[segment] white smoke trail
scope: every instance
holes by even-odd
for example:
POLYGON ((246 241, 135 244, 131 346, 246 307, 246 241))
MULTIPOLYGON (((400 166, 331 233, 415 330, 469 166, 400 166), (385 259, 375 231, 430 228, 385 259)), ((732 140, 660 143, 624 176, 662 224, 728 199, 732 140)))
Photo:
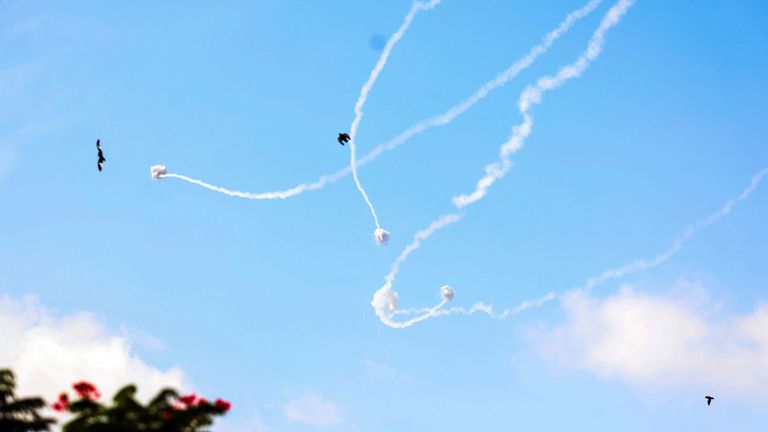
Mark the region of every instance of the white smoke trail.
MULTIPOLYGON (((485 97, 492 91, 504 85, 535 62, 539 57, 547 51, 556 40, 569 31, 572 26, 579 20, 591 13, 603 0, 591 0, 590 2, 578 9, 569 13, 557 27, 548 33, 539 44, 535 46, 524 56, 520 58, 495 78, 485 83, 469 97, 450 108, 446 112, 421 121, 407 129, 395 138, 384 144, 378 146, 364 157, 358 160, 358 167, 363 165, 375 159, 384 152, 392 150, 406 142, 414 136, 430 128, 447 124, 465 112, 485 97)), ((333 175, 325 176, 326 182, 338 175, 347 175, 339 171, 333 175)))
POLYGON ((220 187, 195 179, 180 174, 172 173, 168 173, 166 167, 162 165, 153 165, 151 168, 151 177, 157 180, 168 178, 176 178, 205 188, 213 191, 222 193, 234 197, 258 200, 267 199, 284 199, 293 196, 291 190, 285 191, 268 192, 260 193, 254 193, 235 191, 220 187))
POLYGON ((357 188, 368 206, 376 226, 374 237, 379 244, 385 243, 389 237, 389 233, 382 229, 374 207, 366 192, 362 186, 357 173, 356 160, 356 138, 358 129, 364 114, 362 109, 367 99, 369 93, 386 63, 395 45, 403 36, 410 26, 412 21, 418 12, 422 10, 430 10, 439 4, 441 0, 432 0, 427 3, 419 1, 415 2, 398 30, 393 34, 387 42, 374 69, 372 70, 368 79, 363 86, 354 108, 355 116, 351 126, 349 134, 350 138, 349 142, 350 146, 350 168, 357 188))
MULTIPOLYGON (((729 200, 718 209, 704 218, 687 227, 679 237, 674 240, 669 248, 651 259, 640 259, 618 267, 606 270, 588 279, 583 287, 572 289, 558 296, 554 292, 550 292, 546 296, 524 302, 514 308, 507 309, 498 314, 494 313, 493 306, 483 303, 479 303, 469 308, 458 307, 432 312, 430 316, 443 316, 455 314, 470 315, 479 312, 484 313, 495 319, 503 319, 529 308, 541 306, 553 300, 560 299, 572 292, 579 291, 591 292, 594 288, 610 280, 618 279, 639 272, 648 270, 664 264, 680 252, 687 241, 700 231, 709 227, 730 214, 738 203, 747 199, 756 190, 760 183, 768 174, 768 166, 759 171, 753 176, 749 185, 736 197, 729 200)), ((428 309, 424 308, 408 309, 395 312, 401 314, 425 313, 428 309)))
POLYGON ((666 262, 675 255, 680 252, 685 243, 695 234, 701 230, 707 228, 731 213, 734 207, 737 203, 746 199, 755 191, 761 181, 768 173, 768 168, 764 168, 753 176, 750 184, 739 196, 726 202, 721 208, 685 229, 683 233, 678 237, 666 251, 649 260, 641 259, 617 268, 607 270, 594 277, 589 278, 586 284, 582 289, 590 291, 595 287, 609 280, 620 278, 633 273, 650 269, 658 266, 666 262))
POLYGON ((375 292, 371 304, 382 322, 393 328, 405 328, 430 317, 439 310, 449 301, 453 298, 453 290, 448 296, 441 288, 441 302, 435 306, 426 310, 422 315, 404 322, 396 322, 391 319, 393 312, 397 310, 398 294, 393 290, 392 285, 402 264, 410 254, 419 249, 421 243, 430 237, 437 231, 459 221, 463 215, 453 213, 442 216, 433 222, 425 229, 416 233, 411 243, 405 247, 392 265, 390 272, 385 278, 385 284, 375 292))
MULTIPOLYGON (((533 120, 528 112, 532 105, 541 103, 541 98, 545 92, 557 88, 569 80, 578 77, 602 52, 607 31, 618 24, 623 16, 632 5, 635 0, 618 0, 608 11, 590 39, 586 50, 572 63, 560 69, 555 76, 545 76, 537 80, 536 85, 525 88, 519 100, 519 110, 524 119, 523 123, 515 126, 511 136, 500 148, 500 160, 484 167, 486 174, 478 181, 474 193, 455 196, 452 200, 457 208, 461 209, 482 199, 495 181, 503 177, 511 167, 510 156, 522 148, 525 140, 532 130, 533 120)), ((375 294, 371 303, 380 319, 385 325, 395 328, 405 328, 436 315, 447 301, 442 301, 436 306, 428 310, 423 314, 404 322, 396 322, 391 319, 397 307, 398 294, 393 290, 392 285, 400 265, 410 253, 417 249, 424 240, 437 230, 454 222, 441 223, 447 216, 443 216, 432 223, 428 229, 419 233, 412 244, 407 246, 396 261, 383 286, 375 294), (419 239, 419 234, 428 232, 428 234, 419 239)), ((477 311, 489 310, 480 306, 477 311)))
POLYGON ((510 156, 521 149, 526 139, 532 131, 533 122, 532 118, 528 112, 533 104, 540 104, 544 93, 559 87, 569 80, 579 77, 587 68, 602 52, 607 31, 618 24, 625 13, 633 5, 634 0, 619 0, 607 13, 594 33, 585 52, 574 62, 563 68, 554 76, 545 76, 539 79, 535 85, 527 87, 519 99, 519 111, 525 121, 513 128, 513 132, 509 140, 501 146, 499 153, 499 161, 490 164, 485 167, 486 175, 479 180, 474 191, 469 194, 463 194, 455 197, 451 200, 457 208, 461 209, 482 199, 493 184, 507 173, 511 167, 510 156))
MULTIPOLYGON (((542 306, 544 304, 557 298, 556 293, 551 292, 541 297, 525 301, 513 308, 506 309, 499 313, 494 313, 494 306, 483 302, 479 302, 468 308, 464 307, 454 307, 440 310, 432 313, 431 316, 444 316, 457 314, 464 315, 472 315, 478 312, 484 313, 495 319, 504 319, 512 315, 515 315, 529 308, 542 306)), ((412 308, 410 309, 403 309, 394 311, 391 315, 401 315, 424 314, 432 308, 412 308)))
MULTIPOLYGON (((348 167, 334 174, 321 177, 317 182, 300 184, 290 189, 257 193, 237 191, 218 186, 180 174, 163 172, 164 173, 152 174, 152 178, 159 180, 165 178, 176 178, 202 187, 217 192, 234 197, 253 200, 271 200, 291 198, 304 192, 320 189, 329 183, 335 182, 347 175, 351 171, 348 167)), ((161 167, 166 168, 162 165, 154 165, 150 168, 161 167)))
MULTIPOLYGON (((588 16, 603 0, 592 0, 582 7, 569 13, 559 25, 545 36, 540 43, 532 48, 526 55, 519 59, 493 79, 485 83, 469 97, 453 106, 443 113, 421 121, 410 127, 391 140, 376 147, 366 155, 356 161, 356 167, 359 168, 371 162, 387 151, 391 151, 405 143, 414 136, 434 127, 446 125, 461 115, 483 99, 494 90, 501 87, 531 65, 550 48, 553 43, 568 31, 579 20, 588 16)), ((205 182, 176 174, 167 176, 181 179, 214 191, 241 198, 258 200, 267 199, 284 199, 299 195, 305 192, 318 190, 343 178, 351 173, 351 166, 347 166, 334 173, 321 176, 315 181, 300 184, 292 188, 278 191, 259 193, 254 193, 235 191, 209 184, 205 182)))

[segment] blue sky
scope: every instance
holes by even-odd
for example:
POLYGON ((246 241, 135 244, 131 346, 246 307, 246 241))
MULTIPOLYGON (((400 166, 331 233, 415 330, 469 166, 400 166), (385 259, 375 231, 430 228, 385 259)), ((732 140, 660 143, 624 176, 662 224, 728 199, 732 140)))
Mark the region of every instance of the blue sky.
MULTIPOLYGON (((758 307, 765 300, 768 191, 759 189, 725 218, 693 237, 679 254, 659 267, 606 283, 584 298, 567 299, 500 321, 479 315, 435 318, 401 331, 382 326, 368 302, 411 235, 452 209, 451 196, 470 191, 520 118, 516 103, 524 88, 576 59, 612 2, 605 1, 524 72, 448 125, 427 131, 360 170, 360 178, 392 238, 384 248, 373 243, 371 217, 351 178, 283 201, 251 201, 224 196, 174 179, 151 180, 148 166, 161 162, 170 170, 234 189, 258 192, 287 188, 345 167, 350 149, 336 144, 336 133, 348 129, 358 94, 380 54, 369 42, 374 34, 391 35, 411 6, 410 1, 383 2, 275 2, 188 3, 0 2, 0 292, 11 305, 32 294, 55 322, 87 312, 102 341, 114 337, 130 345, 130 356, 159 373, 178 366, 189 388, 230 399, 235 406, 220 430, 273 431, 494 430, 524 429, 627 430, 757 430, 766 423, 766 400, 747 383, 766 383, 767 340, 758 336, 742 344, 746 334, 768 334, 768 313, 758 307), (107 160, 104 173, 95 170, 95 138, 101 138, 107 160), (702 403, 705 391, 718 397, 711 408, 702 403)), ((467 209, 463 221, 435 235, 403 265, 396 286, 403 307, 434 305, 439 285, 451 284, 462 307, 482 300, 501 308, 553 291, 566 292, 606 269, 663 252, 686 227, 738 195, 767 163, 768 6, 761 1, 711 2, 694 7, 682 3, 639 0, 608 36, 604 52, 580 77, 549 93, 531 112, 536 122, 524 148, 512 157, 513 168, 482 201, 467 209)), ((366 103, 357 143, 363 154, 420 120, 445 111, 520 58, 582 1, 444 2, 433 10, 420 13, 393 52, 366 103)), ((2 360, 15 361, 13 344, 0 345, 2 360)), ((63 344, 79 345, 75 330, 63 344)))

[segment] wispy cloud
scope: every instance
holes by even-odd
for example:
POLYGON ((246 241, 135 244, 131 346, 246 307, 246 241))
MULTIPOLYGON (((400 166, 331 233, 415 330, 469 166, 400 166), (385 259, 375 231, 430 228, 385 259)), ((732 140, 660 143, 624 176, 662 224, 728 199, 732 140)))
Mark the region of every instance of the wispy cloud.
POLYGON ((567 316, 566 323, 531 332, 531 338, 543 357, 558 364, 591 372, 603 377, 615 378, 644 389, 669 389, 675 387, 713 393, 730 398, 761 398, 761 402, 768 402, 765 392, 768 382, 768 304, 760 303, 751 312, 723 317, 699 284, 678 284, 673 295, 654 295, 638 293, 629 285, 623 286, 618 293, 603 299, 594 298, 587 290, 573 291, 561 301, 567 316))
POLYGON ((307 393, 297 398, 292 399, 283 405, 282 408, 284 417, 291 422, 302 424, 318 428, 329 428, 335 426, 339 426, 343 421, 344 417, 340 408, 336 402, 329 400, 318 394, 314 393, 307 393))
POLYGON ((129 340, 137 346, 158 352, 167 350, 167 343, 162 339, 152 334, 134 327, 122 326, 120 329, 120 334, 124 337, 129 340))
POLYGON ((40 395, 49 399, 55 398, 59 391, 67 389, 72 382, 83 379, 91 381, 98 385, 104 395, 109 397, 122 386, 132 382, 138 386, 139 397, 146 400, 163 387, 183 388, 186 384, 183 372, 177 367, 166 370, 161 370, 147 364, 132 351, 131 342, 124 336, 112 332, 99 323, 93 315, 86 313, 58 316, 41 305, 35 297, 26 297, 19 301, 3 295, 0 302, 0 367, 10 367, 17 373, 20 394, 40 395))

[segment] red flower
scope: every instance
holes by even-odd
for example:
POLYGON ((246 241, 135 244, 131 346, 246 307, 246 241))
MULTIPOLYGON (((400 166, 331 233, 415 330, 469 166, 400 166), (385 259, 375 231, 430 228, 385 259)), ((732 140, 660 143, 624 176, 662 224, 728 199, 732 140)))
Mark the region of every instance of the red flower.
POLYGON ((197 395, 193 393, 194 394, 191 394, 179 397, 179 401, 183 404, 188 407, 193 405, 197 399, 197 395))
POLYGON ((59 396, 57 401, 50 406, 56 411, 59 412, 63 412, 67 409, 69 404, 68 396, 65 392, 61 392, 59 396))
POLYGON ((231 407, 231 403, 222 399, 217 399, 214 403, 215 408, 223 413, 228 412, 231 407))
POLYGON ((199 406, 203 406, 208 405, 211 403, 206 399, 201 397, 197 401, 197 405, 199 406))
POLYGON ((81 398, 93 400, 98 399, 101 395, 97 388, 91 383, 85 381, 81 381, 76 383, 72 386, 81 398))

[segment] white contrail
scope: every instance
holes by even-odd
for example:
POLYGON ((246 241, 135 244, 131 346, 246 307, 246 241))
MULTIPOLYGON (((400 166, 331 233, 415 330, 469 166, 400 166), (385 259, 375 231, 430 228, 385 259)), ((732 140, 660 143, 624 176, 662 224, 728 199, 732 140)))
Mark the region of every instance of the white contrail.
MULTIPOLYGON (((464 307, 453 307, 433 312, 430 316, 444 316, 457 314, 466 315, 472 315, 478 312, 484 313, 495 319, 504 319, 510 316, 515 315, 527 309, 534 307, 538 307, 557 298, 556 293, 551 292, 541 297, 525 301, 513 308, 506 309, 499 313, 495 313, 493 306, 483 302, 479 302, 468 308, 464 307)), ((424 314, 429 312, 430 308, 412 308, 408 309, 396 310, 392 315, 401 315, 424 314)))
MULTIPOLYGON (((584 6, 568 14, 560 24, 546 35, 539 44, 535 46, 524 56, 516 61, 493 79, 485 83, 469 97, 453 106, 443 113, 421 121, 413 125, 388 142, 379 145, 366 155, 356 161, 356 167, 359 168, 371 162, 387 151, 391 151, 405 143, 414 136, 434 127, 446 125, 461 115, 483 99, 494 90, 501 87, 535 62, 541 55, 545 53, 556 40, 569 31, 576 22, 590 14, 603 0, 592 0, 584 6)), ((254 193, 235 191, 220 187, 198 180, 177 174, 165 176, 181 179, 214 191, 241 198, 259 200, 284 199, 299 195, 305 192, 318 190, 345 177, 351 173, 351 169, 349 165, 334 173, 321 176, 316 181, 303 183, 288 189, 270 192, 254 193)))
POLYGON ((430 10, 439 4, 441 0, 432 0, 428 2, 415 1, 400 27, 390 38, 387 42, 382 52, 378 61, 361 90, 357 101, 354 108, 355 116, 351 126, 349 134, 350 154, 350 169, 357 188, 368 206, 375 223, 376 227, 374 235, 379 244, 385 243, 389 237, 389 233, 382 229, 374 207, 366 192, 362 186, 357 173, 356 160, 356 138, 358 129, 364 114, 362 109, 367 99, 368 95, 379 75, 386 63, 395 45, 403 36, 410 26, 412 21, 418 12, 422 10, 430 10))
MULTIPOLYGON (((591 0, 590 2, 578 9, 569 13, 557 27, 548 33, 539 44, 535 46, 524 56, 520 58, 495 78, 485 83, 469 97, 453 106, 443 113, 421 121, 410 127, 393 139, 374 148, 369 154, 358 160, 358 167, 376 159, 383 152, 392 150, 406 142, 414 136, 430 128, 447 124, 465 112, 485 97, 492 91, 504 85, 532 64, 551 47, 553 43, 569 30, 576 22, 590 14, 603 0, 591 0)), ((332 175, 324 176, 325 182, 334 181, 347 173, 343 170, 332 175)), ((323 181, 322 177, 318 182, 323 181)))
POLYGON ((739 196, 726 202, 721 208, 685 229, 683 233, 678 237, 666 251, 649 260, 643 259, 634 261, 623 266, 607 270, 595 276, 588 279, 586 285, 580 289, 590 291, 595 287, 609 280, 620 278, 633 273, 650 269, 658 266, 666 262, 675 255, 680 252, 685 243, 697 232, 710 226, 731 213, 734 207, 737 203, 746 199, 755 191, 761 181, 768 173, 768 167, 763 169, 753 176, 750 184, 739 196))
MULTIPOLYGON (((431 312, 429 316, 442 316, 456 314, 471 315, 478 312, 484 313, 495 319, 503 319, 532 307, 537 307, 554 300, 561 299, 572 292, 579 291, 590 292, 596 287, 610 280, 622 278, 628 275, 654 268, 665 263, 681 251, 687 241, 700 231, 709 227, 730 214, 738 203, 747 199, 758 187, 760 183, 768 174, 768 166, 759 171, 753 176, 749 185, 736 197, 729 200, 718 209, 704 218, 687 227, 680 236, 676 238, 668 249, 650 259, 640 259, 618 267, 606 270, 588 279, 583 287, 573 288, 560 295, 551 292, 544 296, 536 299, 526 301, 514 308, 507 309, 499 313, 494 313, 493 306, 483 303, 479 303, 469 308, 457 307, 431 312)), ((427 313, 427 308, 398 310, 394 314, 410 314, 427 313)))
POLYGON ((168 173, 166 167, 162 165, 153 165, 151 168, 151 177, 157 180, 168 178, 177 178, 213 191, 219 192, 230 196, 242 198, 259 200, 264 199, 283 199, 292 196, 290 191, 282 191, 258 193, 254 193, 235 191, 220 187, 195 179, 180 174, 172 173, 168 173))
MULTIPOLYGON (((482 199, 495 181, 503 177, 511 167, 510 156, 522 148, 525 140, 532 130, 533 120, 528 112, 534 104, 539 104, 544 93, 560 86, 569 80, 578 77, 602 52, 607 31, 618 24, 625 13, 633 4, 635 0, 618 0, 608 11, 590 39, 586 50, 572 63, 560 69, 555 76, 545 76, 537 80, 536 84, 525 89, 519 98, 519 110, 524 119, 523 123, 515 126, 511 136, 501 147, 499 161, 485 166, 485 174, 478 182, 474 192, 454 197, 452 201, 457 208, 461 209, 482 199)), ((395 328, 404 328, 437 315, 442 307, 447 303, 443 299, 438 305, 428 310, 423 314, 404 322, 397 322, 391 319, 397 307, 398 294, 391 288, 400 265, 408 255, 419 247, 421 242, 437 230, 454 222, 445 223, 445 215, 432 223, 428 229, 418 233, 412 244, 407 246, 395 262, 391 272, 387 275, 384 286, 377 290, 371 303, 380 319, 385 325, 395 328), (429 233, 420 237, 420 233, 429 233)), ((478 308, 477 311, 488 310, 487 308, 478 308)))
POLYGON ((519 110, 524 119, 523 123, 515 126, 510 139, 501 146, 498 161, 490 164, 485 167, 486 174, 478 181, 473 193, 459 195, 452 199, 455 206, 460 209, 476 202, 483 198, 491 186, 508 172, 511 167, 510 156, 521 149, 526 139, 532 131, 533 121, 529 113, 530 108, 536 104, 540 104, 544 93, 559 87, 569 80, 579 77, 587 68, 602 52, 607 31, 618 24, 625 13, 633 5, 634 0, 619 0, 606 14, 590 40, 587 48, 577 60, 569 65, 564 67, 554 76, 545 76, 539 79, 536 84, 527 88, 522 94, 519 101, 519 110))

